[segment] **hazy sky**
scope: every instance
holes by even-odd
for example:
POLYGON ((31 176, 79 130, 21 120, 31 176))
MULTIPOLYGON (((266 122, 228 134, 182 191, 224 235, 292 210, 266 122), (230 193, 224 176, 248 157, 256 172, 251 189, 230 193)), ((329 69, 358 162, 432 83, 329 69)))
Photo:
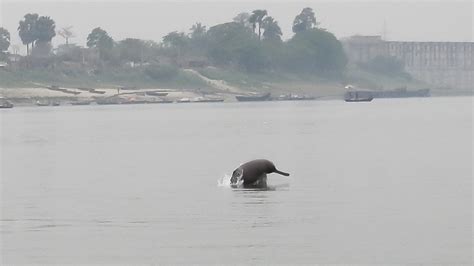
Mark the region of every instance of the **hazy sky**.
MULTIPOLYGON (((67 26, 72 26, 76 36, 70 41, 84 46, 88 34, 92 29, 99 26, 108 31, 116 41, 129 37, 160 41, 163 36, 172 31, 188 31, 193 23, 200 22, 208 26, 231 21, 234 16, 243 11, 249 12, 255 9, 264 9, 279 22, 284 34, 284 39, 291 38, 291 28, 294 17, 305 7, 312 7, 321 26, 332 32, 339 38, 357 34, 368 35, 381 35, 385 26, 387 39, 401 41, 474 41, 473 20, 474 6, 472 1, 360 1, 356 0, 334 1, 322 0, 302 1, 278 1, 272 0, 243 1, 227 0, 215 1, 183 0, 179 1, 149 0, 134 1, 128 0, 92 0, 84 1, 62 0, 50 1, 0 0, 0 25, 9 30, 12 36, 12 44, 22 44, 17 33, 18 22, 24 14, 32 12, 50 16, 56 21, 57 29, 67 26)), ((58 35, 54 40, 55 44, 64 43, 58 35)))

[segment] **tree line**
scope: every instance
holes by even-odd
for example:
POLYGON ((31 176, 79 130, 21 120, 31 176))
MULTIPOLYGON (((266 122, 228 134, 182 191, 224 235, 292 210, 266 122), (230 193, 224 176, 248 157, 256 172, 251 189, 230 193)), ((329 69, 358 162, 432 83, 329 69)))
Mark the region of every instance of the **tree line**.
MULTIPOLYGON (((292 28, 294 35, 288 40, 282 41, 282 31, 276 19, 263 9, 254 10, 250 13, 244 12, 237 15, 231 21, 209 27, 196 23, 190 28, 189 33, 174 31, 164 36, 160 42, 131 38, 115 41, 106 30, 100 27, 94 28, 88 35, 86 44, 88 48, 97 51, 101 66, 108 67, 115 67, 131 62, 139 65, 148 64, 170 64, 178 66, 184 61, 197 60, 214 66, 236 68, 247 72, 286 71, 312 73, 318 74, 335 73, 340 73, 345 67, 347 60, 340 43, 332 33, 320 27, 314 12, 310 7, 305 7, 294 19, 292 28)), ((26 14, 19 22, 17 30, 22 42, 26 47, 27 56, 37 53, 42 55, 57 56, 52 54, 51 40, 57 35, 65 38, 66 51, 74 51, 80 48, 76 45, 69 43, 69 39, 75 37, 70 26, 56 31, 55 21, 51 17, 34 14, 26 14)), ((6 29, 0 28, 0 53, 6 55, 10 43, 10 34, 6 29)))

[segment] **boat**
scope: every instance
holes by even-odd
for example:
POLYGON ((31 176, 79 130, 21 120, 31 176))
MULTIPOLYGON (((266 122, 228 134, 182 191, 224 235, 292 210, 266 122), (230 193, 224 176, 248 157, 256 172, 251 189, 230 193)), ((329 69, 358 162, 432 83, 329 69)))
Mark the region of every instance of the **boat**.
POLYGON ((378 91, 372 91, 373 97, 376 98, 399 98, 418 97, 429 97, 430 95, 430 89, 429 89, 407 90, 406 86, 401 88, 397 88, 392 90, 378 91))
POLYGON ((291 93, 289 94, 285 94, 281 95, 277 98, 274 100, 281 101, 291 101, 308 100, 315 100, 316 98, 311 96, 301 95, 291 94, 291 93))
POLYGON ((105 91, 100 91, 93 88, 85 88, 81 87, 76 89, 83 91, 86 91, 90 93, 100 94, 104 94, 107 92, 105 91))
POLYGON ((7 108, 13 108, 14 105, 9 101, 3 98, 0 98, 0 108, 6 109, 7 108))
POLYGON ((97 101, 96 99, 97 104, 102 105, 110 105, 121 104, 125 102, 125 100, 119 97, 115 96, 110 96, 112 97, 98 98, 97 97, 97 101))
POLYGON ((146 101, 147 104, 162 104, 169 103, 173 103, 173 101, 171 100, 166 100, 162 99, 160 100, 156 100, 146 101))
POLYGON ((155 96, 166 96, 170 93, 167 92, 159 91, 146 91, 145 93, 146 95, 155 96))
POLYGON ((51 102, 49 101, 44 101, 38 100, 34 103, 38 106, 50 106, 51 104, 51 102))
POLYGON ((180 103, 189 103, 192 101, 188 98, 182 98, 180 99, 179 99, 175 102, 180 103))
POLYGON ((91 89, 87 92, 97 94, 105 94, 106 92, 107 91, 102 91, 94 89, 91 89))
POLYGON ((192 102, 201 103, 207 103, 218 102, 222 102, 225 100, 221 98, 209 98, 201 97, 197 97, 192 100, 192 102))
POLYGON ((61 92, 69 94, 76 95, 80 94, 82 92, 73 91, 66 89, 60 88, 60 87, 56 85, 52 85, 50 86, 46 86, 46 88, 50 90, 55 91, 61 92))
POLYGON ((73 105, 90 105, 91 101, 75 101, 70 103, 73 105))
POLYGON ((351 91, 347 91, 344 95, 344 100, 347 102, 369 102, 373 100, 374 99, 373 95, 371 91, 355 90, 349 90, 351 91))
POLYGON ((266 93, 258 95, 241 95, 235 96, 238 101, 246 102, 251 101, 265 101, 270 100, 271 93, 270 95, 269 91, 268 93, 266 93))

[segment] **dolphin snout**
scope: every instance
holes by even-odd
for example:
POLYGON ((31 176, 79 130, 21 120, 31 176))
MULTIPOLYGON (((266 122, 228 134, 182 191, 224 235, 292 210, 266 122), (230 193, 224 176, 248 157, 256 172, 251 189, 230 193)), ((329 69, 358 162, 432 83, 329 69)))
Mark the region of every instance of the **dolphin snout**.
POLYGON ((275 169, 275 173, 277 173, 284 176, 288 176, 291 174, 282 171, 276 170, 275 169))

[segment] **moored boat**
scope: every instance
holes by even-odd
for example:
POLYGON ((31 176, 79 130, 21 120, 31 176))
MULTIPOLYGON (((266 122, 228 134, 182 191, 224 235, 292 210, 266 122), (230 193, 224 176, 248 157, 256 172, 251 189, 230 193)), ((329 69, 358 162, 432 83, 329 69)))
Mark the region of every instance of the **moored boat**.
POLYGON ((70 103, 73 105, 90 105, 91 103, 91 101, 75 101, 70 103))
POLYGON ((192 100, 192 102, 201 103, 207 103, 218 102, 222 102, 225 100, 221 98, 211 98, 201 97, 197 97, 192 100))
POLYGON ((14 104, 9 101, 3 98, 0 98, 0 108, 13 108, 14 104))
POLYGON ((180 99, 179 99, 175 102, 180 103, 189 103, 192 101, 188 98, 182 98, 180 99))
POLYGON ((391 90, 377 91, 372 91, 374 98, 399 98, 420 97, 429 97, 430 95, 430 89, 406 90, 408 89, 404 86, 403 88, 399 88, 391 90))
POLYGON ((271 93, 270 95, 269 91, 268 93, 266 93, 258 95, 241 95, 235 96, 238 101, 243 101, 241 102, 250 101, 265 101, 270 100, 271 93))
POLYGON ((146 91, 145 93, 146 95, 155 96, 166 96, 170 93, 167 92, 159 91, 146 91))
POLYGON ((60 102, 59 101, 45 100, 38 100, 34 103, 38 106, 59 106, 60 104, 60 102))
POLYGON ((373 98, 372 92, 368 91, 356 90, 350 90, 352 91, 347 91, 344 95, 344 100, 347 102, 368 102, 372 101, 374 97, 373 98))
POLYGON ((291 93, 289 94, 285 94, 281 95, 277 98, 274 100, 281 101, 292 101, 309 100, 315 100, 316 98, 311 96, 301 95, 291 94, 291 93))

